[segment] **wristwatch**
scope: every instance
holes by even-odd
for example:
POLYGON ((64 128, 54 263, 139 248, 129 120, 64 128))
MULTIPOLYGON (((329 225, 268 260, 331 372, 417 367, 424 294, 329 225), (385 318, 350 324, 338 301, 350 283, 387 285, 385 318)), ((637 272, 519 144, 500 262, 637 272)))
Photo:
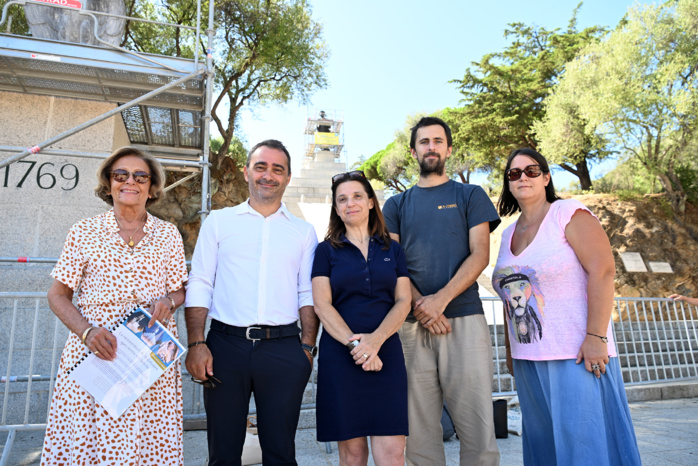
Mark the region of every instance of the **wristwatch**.
POLYGON ((301 347, 304 349, 302 350, 308 351, 313 358, 316 357, 318 350, 317 346, 313 346, 303 343, 302 342, 301 347))
POLYGON ((354 340, 347 343, 346 346, 350 351, 357 347, 360 343, 360 340, 354 340))

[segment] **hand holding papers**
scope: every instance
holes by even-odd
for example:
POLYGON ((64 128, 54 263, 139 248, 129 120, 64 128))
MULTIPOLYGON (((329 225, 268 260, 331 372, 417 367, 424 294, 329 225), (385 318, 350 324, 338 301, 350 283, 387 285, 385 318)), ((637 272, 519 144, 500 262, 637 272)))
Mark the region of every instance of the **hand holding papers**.
POLYGON ((117 418, 130 407, 132 403, 146 391, 186 350, 168 329, 158 321, 151 327, 146 327, 152 315, 139 307, 132 312, 113 332, 117 339, 117 349, 116 358, 112 361, 104 361, 91 353, 75 366, 69 376, 91 394, 113 417, 117 418))

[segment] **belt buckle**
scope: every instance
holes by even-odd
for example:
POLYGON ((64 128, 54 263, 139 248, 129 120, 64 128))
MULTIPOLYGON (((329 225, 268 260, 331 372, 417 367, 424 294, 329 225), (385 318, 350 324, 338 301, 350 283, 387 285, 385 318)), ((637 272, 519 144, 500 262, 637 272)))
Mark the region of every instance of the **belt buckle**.
POLYGON ((250 331, 253 330, 257 330, 255 329, 261 330, 261 327, 248 327, 246 330, 245 337, 246 335, 246 339, 253 341, 253 342, 256 341, 262 340, 260 339, 255 339, 250 336, 250 331))

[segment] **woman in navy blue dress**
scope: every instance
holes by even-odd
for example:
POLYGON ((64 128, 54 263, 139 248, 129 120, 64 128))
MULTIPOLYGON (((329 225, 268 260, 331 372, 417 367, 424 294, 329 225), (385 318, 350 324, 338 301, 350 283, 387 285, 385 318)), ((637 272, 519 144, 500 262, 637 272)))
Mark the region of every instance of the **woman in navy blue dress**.
POLYGON ((408 433, 407 410, 407 378, 401 343, 397 333, 410 309, 410 286, 404 253, 398 243, 391 240, 372 187, 361 171, 354 171, 334 176, 332 180, 333 207, 325 240, 316 249, 312 275, 313 294, 315 310, 323 325, 319 351, 317 399, 317 433, 319 441, 337 441, 341 465, 367 465, 369 452, 367 437, 371 438, 371 450, 376 465, 404 465, 405 437, 408 433))

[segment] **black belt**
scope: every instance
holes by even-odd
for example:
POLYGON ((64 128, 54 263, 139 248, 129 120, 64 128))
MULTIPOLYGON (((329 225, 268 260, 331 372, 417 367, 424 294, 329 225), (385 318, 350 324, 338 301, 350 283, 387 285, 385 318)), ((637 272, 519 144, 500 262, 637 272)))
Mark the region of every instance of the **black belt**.
POLYGON ((229 325, 219 321, 212 319, 211 328, 212 329, 236 336, 242 337, 254 341, 258 340, 277 339, 300 335, 300 329, 296 322, 279 326, 274 326, 262 325, 246 327, 240 327, 229 325))

